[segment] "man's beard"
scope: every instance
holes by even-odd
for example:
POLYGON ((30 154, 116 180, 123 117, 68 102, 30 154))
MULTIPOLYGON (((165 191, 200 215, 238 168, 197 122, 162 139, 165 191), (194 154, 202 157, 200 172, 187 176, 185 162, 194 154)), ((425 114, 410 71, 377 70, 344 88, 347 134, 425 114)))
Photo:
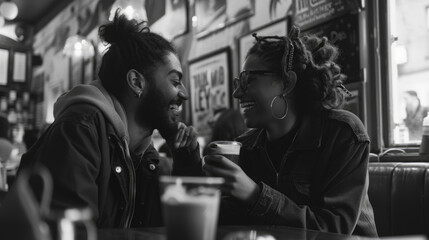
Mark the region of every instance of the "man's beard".
POLYGON ((169 110, 169 105, 171 101, 167 99, 156 89, 151 89, 148 93, 142 100, 136 115, 137 121, 142 127, 147 128, 151 130, 157 129, 163 137, 167 139, 173 135, 177 130, 177 117, 172 114, 169 110))

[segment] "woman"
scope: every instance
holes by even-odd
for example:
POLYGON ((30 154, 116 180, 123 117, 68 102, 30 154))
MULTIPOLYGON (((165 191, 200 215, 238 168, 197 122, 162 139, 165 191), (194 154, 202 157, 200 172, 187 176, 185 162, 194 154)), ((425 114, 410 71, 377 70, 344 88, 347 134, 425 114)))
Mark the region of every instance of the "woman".
POLYGON ((233 94, 240 101, 247 127, 254 128, 237 138, 242 144, 239 166, 218 155, 206 156, 204 170, 209 175, 223 177, 227 180, 224 189, 229 198, 223 202, 221 217, 222 223, 282 225, 346 234, 377 236, 372 209, 367 196, 368 182, 368 174, 369 138, 361 121, 352 113, 339 109, 343 101, 343 91, 349 94, 342 84, 339 66, 334 62, 339 51, 325 39, 312 36, 298 37, 300 30, 294 27, 288 37, 260 37, 255 34, 256 42, 248 53, 239 77, 234 80, 235 90, 233 94))

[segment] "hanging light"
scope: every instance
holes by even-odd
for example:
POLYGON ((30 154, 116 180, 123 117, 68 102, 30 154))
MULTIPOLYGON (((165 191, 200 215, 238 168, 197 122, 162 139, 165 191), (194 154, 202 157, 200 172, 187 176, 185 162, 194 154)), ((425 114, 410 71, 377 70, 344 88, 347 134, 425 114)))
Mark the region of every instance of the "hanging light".
POLYGON ((147 14, 143 4, 139 3, 139 1, 119 0, 118 0, 112 5, 109 16, 109 21, 113 21, 113 19, 117 10, 119 9, 120 13, 121 14, 125 15, 129 20, 134 19, 138 21, 139 22, 143 21, 147 21, 147 14))
MULTIPOLYGON (((63 54, 70 57, 74 58, 78 58, 87 59, 92 58, 95 54, 95 50, 93 44, 89 41, 88 41, 86 37, 82 36, 78 30, 77 34, 68 37, 65 43, 64 49, 63 50, 63 54)), ((80 2, 79 2, 75 5, 76 9, 72 7, 72 14, 78 13, 80 8, 80 2)), ((79 23, 77 24, 80 25, 79 23)), ((79 21, 79 17, 78 20, 79 21)))
POLYGON ((93 45, 84 37, 78 34, 70 37, 66 40, 65 46, 63 50, 63 54, 70 57, 75 57, 79 58, 88 59, 94 56, 95 53, 93 45))
POLYGON ((16 18, 18 14, 18 9, 17 5, 13 2, 9 1, 5 1, 0 4, 0 12, 3 17, 8 20, 12 20, 16 18))

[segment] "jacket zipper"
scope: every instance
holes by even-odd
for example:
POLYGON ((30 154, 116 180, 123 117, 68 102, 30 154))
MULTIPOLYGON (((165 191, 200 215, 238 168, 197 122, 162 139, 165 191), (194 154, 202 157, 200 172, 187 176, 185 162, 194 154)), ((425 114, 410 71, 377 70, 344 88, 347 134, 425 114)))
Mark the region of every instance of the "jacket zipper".
POLYGON ((265 148, 262 148, 265 153, 265 154, 268 159, 273 170, 275 171, 276 175, 276 187, 278 187, 279 183, 279 174, 283 168, 287 158, 291 151, 290 150, 290 146, 294 143, 296 138, 298 134, 297 133, 299 132, 296 132, 293 139, 292 140, 291 144, 285 154, 282 158, 280 165, 279 170, 277 171, 265 148))
POLYGON ((279 170, 280 172, 283 168, 287 158, 292 151, 291 150, 291 146, 293 145, 298 134, 298 131, 297 131, 294 136, 291 143, 290 144, 285 154, 282 159, 280 165, 279 170))
POLYGON ((125 226, 126 228, 130 228, 132 221, 135 209, 135 203, 136 187, 136 183, 135 178, 136 180, 134 168, 132 160, 130 156, 128 145, 124 139, 123 143, 126 148, 125 150, 126 164, 129 172, 130 178, 130 189, 129 193, 130 197, 130 204, 131 204, 129 213, 127 217, 126 225, 125 226))
POLYGON ((278 187, 279 177, 279 173, 276 169, 265 148, 261 148, 264 152, 268 160, 269 161, 272 168, 276 174, 276 187, 278 187))

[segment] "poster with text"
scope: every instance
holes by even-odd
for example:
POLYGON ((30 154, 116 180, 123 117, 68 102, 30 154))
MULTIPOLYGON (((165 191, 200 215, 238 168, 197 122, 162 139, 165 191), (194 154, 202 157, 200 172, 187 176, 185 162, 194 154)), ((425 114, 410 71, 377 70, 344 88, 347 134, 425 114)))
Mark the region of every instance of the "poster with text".
POLYGON ((303 30, 325 22, 344 14, 348 13, 352 11, 356 11, 362 7, 360 1, 352 0, 294 0, 294 6, 293 21, 294 25, 299 27, 303 30))
POLYGON ((200 136, 209 136, 211 132, 208 122, 214 115, 214 111, 224 108, 229 108, 231 96, 230 87, 230 55, 228 47, 227 49, 223 49, 191 61, 189 65, 190 87, 192 124, 200 136))

